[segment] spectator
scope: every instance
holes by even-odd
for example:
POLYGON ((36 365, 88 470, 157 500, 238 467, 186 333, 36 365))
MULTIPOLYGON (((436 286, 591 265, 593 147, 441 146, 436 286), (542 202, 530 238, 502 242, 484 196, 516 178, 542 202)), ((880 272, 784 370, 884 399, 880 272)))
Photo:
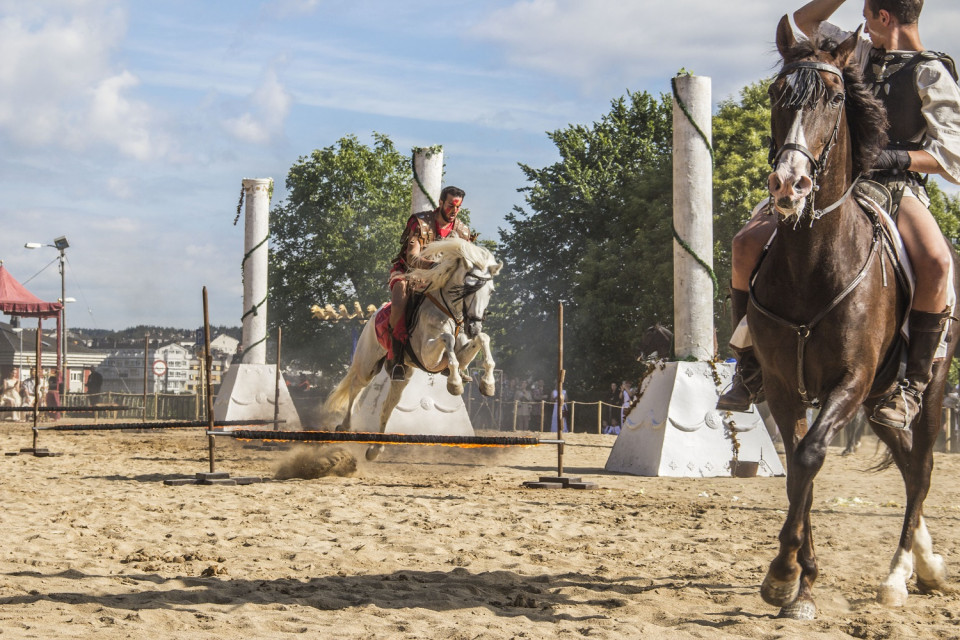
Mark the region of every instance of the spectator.
MULTIPOLYGON (((48 377, 48 385, 46 395, 46 406, 58 408, 60 407, 60 395, 58 389, 58 378, 55 374, 48 377)), ((62 416, 61 412, 58 411, 48 414, 51 420, 59 420, 62 416)))
MULTIPOLYGON (((558 393, 556 389, 551 393, 551 399, 553 406, 553 410, 551 426, 551 431, 557 433, 558 429, 557 397, 558 393)), ((567 420, 568 411, 567 410, 566 400, 567 396, 565 389, 562 395, 561 404, 561 408, 564 421, 564 432, 570 431, 570 427, 567 420)))
POLYGON ((632 391, 628 381, 623 381, 622 383, 620 392, 621 396, 621 407, 620 425, 623 425, 630 406, 632 401, 632 391))
MULTIPOLYGON (((4 406, 15 407, 20 406, 21 401, 20 386, 17 368, 11 368, 9 372, 2 380, 2 394, 0 394, 0 405, 4 406)), ((2 419, 7 420, 20 421, 20 412, 11 412, 2 414, 2 419)))
POLYGON ((610 385, 610 390, 606 402, 609 406, 607 409, 607 418, 606 423, 609 428, 617 427, 619 429, 621 421, 622 395, 618 386, 614 381, 610 385))
MULTIPOLYGON (((101 393, 103 381, 103 376, 94 368, 92 368, 88 376, 86 384, 86 392, 90 395, 96 395, 101 393)), ((97 401, 97 398, 90 398, 92 403, 97 401)))
POLYGON ((532 397, 528 387, 528 380, 522 380, 519 384, 514 396, 517 408, 517 429, 525 431, 529 429, 530 416, 532 411, 532 405, 531 403, 532 397))
POLYGON ((27 378, 21 382, 21 396, 23 406, 28 406, 32 407, 35 403, 36 397, 36 369, 31 369, 27 378))

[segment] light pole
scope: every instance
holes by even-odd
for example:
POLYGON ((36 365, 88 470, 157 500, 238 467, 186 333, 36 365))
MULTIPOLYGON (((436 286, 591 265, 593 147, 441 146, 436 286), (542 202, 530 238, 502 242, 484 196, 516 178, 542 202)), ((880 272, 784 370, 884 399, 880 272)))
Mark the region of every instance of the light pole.
MULTIPOLYGON (((61 236, 53 239, 53 244, 45 245, 42 243, 25 243, 24 247, 28 249, 36 249, 45 246, 53 247, 59 251, 59 269, 61 280, 61 337, 60 349, 62 356, 61 369, 59 373, 60 381, 63 386, 63 394, 66 395, 68 386, 68 381, 65 376, 65 371, 67 376, 69 375, 66 363, 67 361, 67 330, 65 314, 66 305, 65 286, 65 249, 70 246, 65 236, 61 236)), ((38 362, 38 371, 40 366, 38 362)))

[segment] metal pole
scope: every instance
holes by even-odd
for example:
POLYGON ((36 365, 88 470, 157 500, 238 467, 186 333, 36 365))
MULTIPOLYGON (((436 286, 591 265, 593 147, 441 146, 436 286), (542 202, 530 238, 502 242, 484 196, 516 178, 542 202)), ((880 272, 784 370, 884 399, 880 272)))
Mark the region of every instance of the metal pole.
POLYGON ((68 392, 69 380, 64 377, 69 375, 69 370, 67 366, 67 337, 66 312, 65 279, 65 249, 59 249, 59 263, 61 279, 61 344, 62 360, 60 374, 60 380, 63 387, 63 402, 65 405, 66 397, 68 392))
POLYGON ((282 328, 278 327, 277 336, 277 350, 276 365, 275 386, 274 409, 274 430, 279 430, 279 402, 281 378, 281 356, 282 334, 282 328))
POLYGON ((142 421, 146 423, 147 417, 148 370, 149 346, 149 334, 145 334, 144 361, 143 386, 143 400, 142 421))
MULTIPOLYGON (((207 412, 208 430, 212 431, 214 428, 214 414, 211 382, 212 359, 210 347, 210 332, 207 289, 204 285, 202 290, 203 294, 203 303, 205 346, 205 366, 207 382, 207 412)), ((215 460, 214 456, 215 440, 215 436, 209 434, 208 438, 209 450, 209 469, 211 473, 215 472, 215 460)))
POLYGON ((598 411, 597 412, 597 434, 602 434, 602 414, 603 404, 601 400, 597 404, 598 411))
POLYGON ((519 402, 516 400, 514 400, 512 430, 516 432, 517 422, 517 415, 519 406, 519 402))
POLYGON ((563 431, 564 424, 563 415, 563 388, 565 373, 563 366, 563 303, 558 303, 558 367, 557 390, 557 402, 556 406, 557 414, 557 437, 559 441, 557 452, 558 454, 558 477, 563 476, 563 452, 564 454, 563 431))

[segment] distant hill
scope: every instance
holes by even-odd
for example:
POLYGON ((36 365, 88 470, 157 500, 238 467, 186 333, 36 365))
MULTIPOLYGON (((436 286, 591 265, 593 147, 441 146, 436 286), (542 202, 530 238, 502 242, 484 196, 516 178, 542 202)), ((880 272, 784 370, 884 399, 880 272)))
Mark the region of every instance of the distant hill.
MULTIPOLYGON (((141 325, 120 330, 91 329, 70 327, 69 332, 75 338, 89 343, 92 348, 105 349, 127 347, 142 347, 144 343, 144 337, 148 335, 152 346, 185 341, 194 342, 196 337, 196 329, 186 329, 141 325)), ((223 334, 228 335, 238 340, 242 340, 242 327, 211 326, 211 339, 223 334)))

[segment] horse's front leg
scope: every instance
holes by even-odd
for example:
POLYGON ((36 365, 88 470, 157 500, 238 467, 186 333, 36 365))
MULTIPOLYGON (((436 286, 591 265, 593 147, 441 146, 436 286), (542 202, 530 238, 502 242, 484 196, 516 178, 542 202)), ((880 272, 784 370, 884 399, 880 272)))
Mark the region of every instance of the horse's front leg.
POLYGON ((494 396, 495 392, 495 380, 494 376, 495 364, 490 347, 490 340, 487 334, 480 332, 477 336, 476 340, 480 342, 484 360, 483 362, 484 374, 480 381, 479 388, 481 394, 490 397, 494 396))
POLYGON ((813 619, 816 615, 816 607, 812 595, 813 585, 818 575, 818 566, 815 553, 810 514, 813 498, 813 482, 825 459, 828 445, 838 431, 844 427, 854 415, 862 398, 860 391, 865 385, 850 382, 832 391, 824 402, 823 408, 811 428, 807 431, 803 407, 795 393, 785 408, 781 402, 771 407, 778 425, 794 425, 783 432, 788 468, 787 473, 788 513, 779 537, 780 550, 770 567, 761 589, 761 595, 766 602, 781 607, 780 616, 796 619, 813 619))
POLYGON ((444 351, 443 356, 446 360, 448 369, 447 386, 447 391, 452 395, 462 395, 464 391, 464 384, 462 376, 460 372, 460 365, 456 351, 456 339, 454 335, 444 332, 439 336, 444 345, 444 351))
POLYGON ((490 348, 490 340, 486 334, 481 332, 475 337, 461 343, 457 350, 456 357, 462 370, 468 368, 478 353, 482 350, 484 355, 483 360, 484 373, 479 384, 481 394, 487 396, 493 396, 495 392, 495 382, 494 373, 495 365, 490 348))

